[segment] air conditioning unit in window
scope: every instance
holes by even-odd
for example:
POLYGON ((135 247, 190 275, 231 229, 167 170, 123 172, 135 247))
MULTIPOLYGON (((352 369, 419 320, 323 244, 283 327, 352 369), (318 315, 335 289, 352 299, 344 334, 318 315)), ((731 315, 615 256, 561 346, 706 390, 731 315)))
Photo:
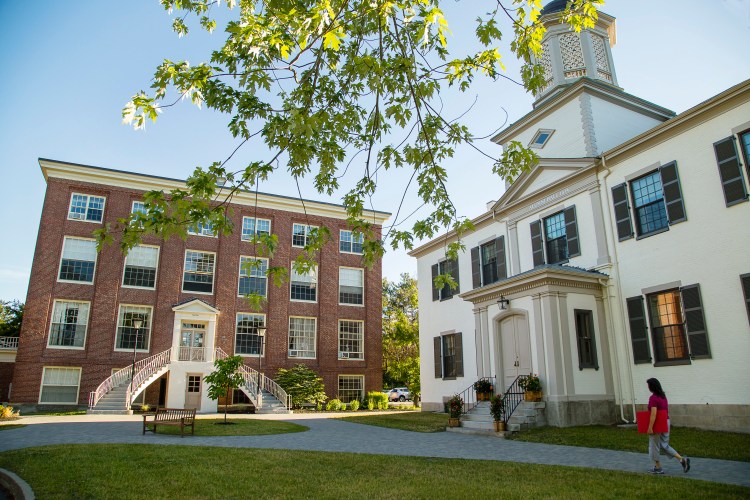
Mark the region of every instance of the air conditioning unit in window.
POLYGON ((290 357, 299 357, 299 351, 297 350, 289 350, 288 355, 290 357))
POLYGON ((80 213, 73 213, 69 215, 70 220, 71 219, 75 219, 80 220, 84 219, 85 215, 86 214, 80 213))
POLYGON ((350 353, 348 352, 340 352, 339 355, 339 357, 343 359, 347 359, 350 357, 350 353))

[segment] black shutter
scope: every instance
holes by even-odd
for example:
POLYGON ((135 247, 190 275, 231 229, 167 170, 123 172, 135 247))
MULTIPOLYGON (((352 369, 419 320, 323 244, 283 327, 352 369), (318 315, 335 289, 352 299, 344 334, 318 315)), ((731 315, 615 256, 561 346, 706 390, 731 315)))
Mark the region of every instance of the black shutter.
POLYGON ((479 247, 473 247, 471 250, 472 281, 473 288, 477 288, 482 285, 481 280, 480 251, 479 247))
POLYGON ((504 244, 504 236, 501 236, 496 239, 496 255, 497 273, 498 279, 502 279, 507 277, 507 273, 506 254, 504 244))
POLYGON ((740 276, 741 282, 747 310, 748 314, 748 319, 750 322, 750 274, 745 274, 740 276))
POLYGON ((435 278, 439 275, 438 264, 431 266, 431 271, 432 279, 431 283, 432 291, 432 301, 436 301, 440 299, 440 293, 439 289, 435 286, 435 278))
POLYGON ((711 357, 700 291, 700 286, 696 284, 680 288, 682 297, 685 319, 686 330, 691 357, 696 359, 701 358, 709 358, 711 357))
POLYGON ((687 220, 686 214, 682 197, 676 161, 663 166, 659 169, 662 182, 662 186, 664 198, 669 224, 675 224, 687 220))
POLYGON ((645 314, 642 296, 627 298, 627 307, 631 333, 631 338, 634 361, 635 364, 644 363, 650 363, 652 360, 650 352, 645 314))
POLYGON ((714 147, 721 180, 727 207, 748 200, 748 194, 746 190, 742 171, 733 136, 714 143, 714 147))
POLYGON ((449 260, 447 262, 450 270, 449 272, 455 281, 456 283, 456 288, 451 289, 451 296, 455 295, 460 293, 459 268, 458 264, 458 260, 449 260))
POLYGON ((633 237, 633 232, 631 220, 631 213, 628 201, 627 184, 623 183, 612 188, 612 194, 618 237, 619 241, 627 240, 633 237))
POLYGON ((533 258, 533 263, 534 267, 545 264, 544 253, 544 248, 541 230, 542 225, 541 221, 535 221, 530 223, 531 238, 533 258))
POLYGON ((455 350, 455 377, 464 377, 463 359, 462 336, 461 332, 455 334, 454 344, 455 350))
POLYGON ((564 216, 566 228, 567 250, 568 258, 579 256, 581 254, 577 226, 575 206, 571 206, 564 210, 564 216))
POLYGON ((442 378, 442 352, 441 337, 434 337, 434 368, 435 378, 442 378))

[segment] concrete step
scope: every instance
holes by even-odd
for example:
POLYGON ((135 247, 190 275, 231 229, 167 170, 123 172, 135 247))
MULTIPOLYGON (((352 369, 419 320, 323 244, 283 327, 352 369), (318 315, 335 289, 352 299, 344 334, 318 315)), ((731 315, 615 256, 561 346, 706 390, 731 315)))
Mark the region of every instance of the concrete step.
POLYGON ((113 415, 128 415, 132 414, 132 411, 122 410, 103 410, 98 408, 96 409, 89 409, 86 414, 92 414, 113 415))
POLYGON ((481 435, 485 436, 498 438, 503 439, 509 436, 511 433, 507 431, 501 432, 495 432, 494 429, 488 430, 476 429, 464 427, 450 427, 446 428, 446 431, 455 433, 477 435, 481 435))

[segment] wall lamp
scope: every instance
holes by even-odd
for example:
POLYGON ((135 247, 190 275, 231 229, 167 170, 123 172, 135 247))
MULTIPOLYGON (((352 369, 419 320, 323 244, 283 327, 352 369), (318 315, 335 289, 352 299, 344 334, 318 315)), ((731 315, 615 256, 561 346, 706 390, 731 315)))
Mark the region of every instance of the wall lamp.
POLYGON ((497 302, 501 310, 507 310, 508 306, 509 306, 510 300, 505 298, 502 294, 500 298, 497 302))

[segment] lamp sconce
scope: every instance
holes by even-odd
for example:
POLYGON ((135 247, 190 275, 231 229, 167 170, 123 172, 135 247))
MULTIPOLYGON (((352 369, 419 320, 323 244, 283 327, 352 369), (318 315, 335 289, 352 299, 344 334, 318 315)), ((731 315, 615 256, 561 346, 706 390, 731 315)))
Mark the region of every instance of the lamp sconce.
POLYGON ((263 326, 257 328, 257 335, 260 337, 265 337, 267 331, 267 327, 263 326))
POLYGON ((138 330, 140 329, 143 323, 143 321, 141 318, 137 318, 132 320, 132 324, 135 329, 138 330))
POLYGON ((501 310, 507 310, 510 302, 510 300, 505 298, 502 294, 500 298, 497 302, 501 310))

